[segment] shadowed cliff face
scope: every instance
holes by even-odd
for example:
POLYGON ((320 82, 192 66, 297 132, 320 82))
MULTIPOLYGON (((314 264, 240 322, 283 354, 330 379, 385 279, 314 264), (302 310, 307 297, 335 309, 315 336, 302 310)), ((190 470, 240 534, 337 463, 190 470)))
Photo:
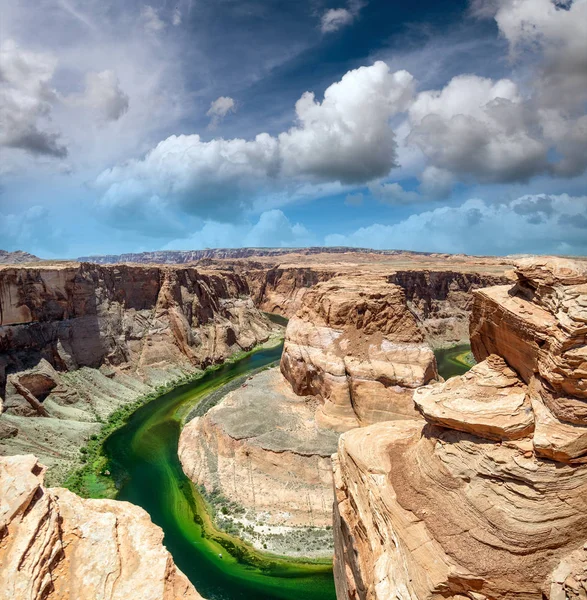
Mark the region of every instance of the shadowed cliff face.
POLYGON ((236 273, 182 267, 70 264, 0 268, 0 453, 36 452, 50 468, 79 458, 78 449, 113 411, 164 384, 190 374, 268 339, 278 329, 253 305, 246 280, 236 273))
POLYGON ((440 597, 463 600, 550 600, 582 598, 587 592, 587 443, 586 392, 587 274, 584 263, 555 259, 520 260, 515 286, 498 286, 475 291, 471 322, 471 344, 478 364, 463 376, 419 388, 414 395, 415 405, 429 424, 414 420, 379 424, 342 435, 334 462, 335 484, 335 574, 339 597, 352 600, 387 600, 391 598, 430 600, 440 597))

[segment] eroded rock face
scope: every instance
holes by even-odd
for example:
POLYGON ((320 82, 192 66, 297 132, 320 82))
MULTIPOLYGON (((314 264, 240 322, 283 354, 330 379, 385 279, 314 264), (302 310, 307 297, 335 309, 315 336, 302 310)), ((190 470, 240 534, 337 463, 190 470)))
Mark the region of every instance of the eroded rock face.
POLYGON ((64 489, 43 487, 44 469, 33 455, 0 458, 0 599, 5 600, 54 600, 86 600, 90 598, 101 598, 105 600, 127 600, 134 597, 143 600, 202 600, 185 576, 175 565, 172 558, 163 545, 163 532, 150 519, 145 510, 126 502, 103 500, 84 500, 64 489))
POLYGON ((311 398, 302 398, 293 393, 281 376, 278 369, 274 368, 260 373, 226 396, 221 403, 207 412, 205 416, 193 419, 183 429, 179 445, 179 456, 185 471, 192 480, 210 491, 217 489, 241 505, 268 514, 267 523, 278 524, 327 526, 331 521, 331 490, 330 457, 336 447, 338 435, 334 432, 320 428, 314 419, 316 404, 311 398), (286 519, 279 512, 290 512, 286 519))
POLYGON ((246 280, 236 273, 181 267, 122 265, 111 266, 65 263, 0 268, 0 420, 0 454, 35 453, 50 467, 50 476, 64 465, 69 466, 79 458, 78 449, 111 413, 119 407, 155 390, 159 385, 175 380, 267 340, 277 328, 253 305, 246 280))
POLYGON ((322 402, 317 419, 323 426, 342 431, 358 426, 385 420, 415 416, 412 398, 414 389, 437 377, 435 359, 414 316, 407 307, 402 289, 383 280, 339 277, 317 285, 306 293, 301 307, 288 324, 280 370, 297 394, 318 396, 322 402))
POLYGON ((480 363, 465 375, 418 389, 414 398, 428 425, 409 420, 378 424, 343 434, 334 463, 337 500, 335 506, 336 581, 339 598, 369 600, 454 598, 476 600, 556 600, 586 596, 587 584, 584 567, 587 536, 587 472, 584 422, 581 417, 585 399, 585 363, 580 360, 585 350, 587 283, 583 264, 554 259, 520 263, 515 286, 491 288, 475 292, 471 329, 473 349, 480 363))

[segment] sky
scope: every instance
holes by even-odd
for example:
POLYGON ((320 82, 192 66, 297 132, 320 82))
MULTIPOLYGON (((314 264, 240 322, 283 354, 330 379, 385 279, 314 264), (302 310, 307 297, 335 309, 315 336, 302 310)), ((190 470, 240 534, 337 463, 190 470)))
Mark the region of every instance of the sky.
POLYGON ((44 258, 69 258, 99 254, 226 247, 348 246, 475 254, 587 254, 587 0, 170 0, 0 0, 0 249, 25 250, 44 258))

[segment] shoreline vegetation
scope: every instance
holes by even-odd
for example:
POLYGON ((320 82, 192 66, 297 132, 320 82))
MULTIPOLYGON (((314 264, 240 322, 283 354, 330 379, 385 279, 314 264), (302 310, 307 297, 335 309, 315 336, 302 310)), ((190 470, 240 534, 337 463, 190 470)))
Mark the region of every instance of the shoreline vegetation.
MULTIPOLYGON (((103 450, 107 439, 126 425, 131 417, 137 410, 181 386, 196 383, 206 375, 228 365, 233 364, 263 349, 276 347, 283 342, 283 336, 271 338, 266 342, 246 351, 235 353, 222 363, 218 363, 169 383, 127 405, 121 407, 109 416, 98 434, 93 434, 87 444, 80 449, 84 465, 68 474, 63 485, 71 491, 83 497, 92 498, 116 498, 118 491, 116 483, 109 470, 110 459, 103 450)), ((190 480, 183 483, 191 489, 184 489, 194 506, 194 522, 201 527, 203 538, 214 547, 224 549, 234 560, 275 575, 291 576, 293 571, 302 571, 306 573, 324 573, 332 569, 332 559, 328 557, 313 557, 281 555, 255 548, 251 540, 243 539, 241 530, 229 531, 222 528, 234 524, 234 520, 222 518, 234 509, 237 513, 240 507, 235 507, 223 499, 196 487, 190 480)), ((236 389, 242 382, 253 374, 273 366, 267 365, 236 378, 210 391, 194 404, 184 409, 180 419, 182 426, 196 416, 203 414, 222 399, 230 389, 236 389)), ((442 366, 446 378, 465 372, 475 363, 468 344, 460 344, 436 351, 440 371, 442 366)), ((300 537, 300 548, 305 543, 300 537)))
MULTIPOLYGON (((116 482, 109 472, 110 459, 104 451, 104 446, 109 437, 124 427, 137 410, 179 387, 196 383, 206 375, 228 365, 233 364, 261 350, 276 347, 284 341, 282 336, 277 336, 249 350, 236 353, 223 362, 212 365, 201 371, 175 380, 140 398, 134 402, 121 407, 111 414, 98 433, 91 436, 87 444, 79 449, 84 464, 67 475, 62 486, 82 497, 99 499, 104 498, 115 499, 118 493, 116 482)), ((239 537, 236 532, 232 533, 223 530, 218 520, 213 496, 188 481, 189 490, 184 489, 194 504, 194 521, 202 528, 202 537, 224 549, 236 560, 252 566, 263 572, 270 572, 274 575, 292 576, 292 571, 302 571, 307 574, 329 572, 332 567, 332 557, 298 557, 275 554, 255 548, 252 543, 239 537)), ((189 407, 181 417, 182 427, 189 420, 205 412, 221 400, 230 389, 235 389, 251 375, 271 367, 273 363, 234 379, 207 394, 193 406, 189 407)))
POLYGON ((213 364, 203 369, 173 380, 163 385, 158 386, 156 390, 138 398, 133 402, 122 406, 109 415, 98 433, 91 435, 86 445, 80 448, 82 466, 74 468, 63 477, 63 481, 57 484, 82 497, 98 499, 103 498, 114 499, 118 491, 114 482, 110 477, 108 466, 109 460, 103 451, 103 447, 108 437, 126 425, 130 417, 140 408, 181 386, 195 383, 201 379, 207 374, 218 370, 226 365, 235 363, 260 350, 277 346, 283 341, 283 336, 272 336, 269 340, 248 350, 242 350, 232 355, 222 362, 213 364))

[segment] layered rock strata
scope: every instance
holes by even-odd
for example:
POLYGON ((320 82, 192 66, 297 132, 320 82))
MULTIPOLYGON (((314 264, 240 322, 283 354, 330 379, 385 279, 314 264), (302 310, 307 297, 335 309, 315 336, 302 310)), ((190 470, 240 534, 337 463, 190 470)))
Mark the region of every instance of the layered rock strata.
MULTIPOLYGON (((245 538, 253 542, 262 540, 246 535, 247 526, 263 534, 262 539, 274 552, 312 556, 314 550, 306 543, 295 552, 301 541, 291 534, 297 529, 311 527, 324 528, 332 524, 332 485, 330 456, 336 449, 338 433, 318 426, 314 418, 317 402, 310 397, 300 397, 293 392, 276 367, 262 372, 247 380, 241 387, 225 396, 222 402, 201 417, 195 418, 184 427, 179 442, 179 455, 184 471, 190 479, 208 491, 227 499, 247 512, 235 519, 242 527, 245 538)), ((325 547, 317 547, 317 554, 325 554, 325 547)))
POLYGON ((391 419, 415 416, 412 397, 414 389, 427 383, 437 377, 435 358, 413 314, 407 307, 403 290, 381 279, 338 277, 317 285, 306 293, 302 306, 288 324, 284 349, 281 362, 281 371, 297 394, 317 396, 321 402, 316 419, 322 426, 342 431, 358 426, 391 419))
MULTIPOLYGON (((332 522, 332 480, 330 456, 335 450, 340 431, 379 420, 417 417, 412 398, 414 389, 436 377, 435 359, 414 316, 407 307, 401 288, 386 282, 385 278, 336 277, 306 289, 301 307, 288 324, 280 368, 254 375, 204 416, 187 424, 180 437, 179 454, 184 470, 191 479, 209 492, 226 498, 247 510, 247 517, 240 520, 242 525, 253 527, 261 517, 268 531, 327 526, 332 522)), ((299 542, 273 547, 275 536, 264 536, 263 541, 275 551, 292 554, 299 542)), ((307 556, 313 553, 307 542, 302 550, 307 556)), ((324 554, 331 548, 323 543, 318 549, 324 554)), ((241 532, 247 538, 246 526, 241 532)))
POLYGON ((246 280, 232 272, 149 266, 103 266, 67 263, 42 266, 0 268, 0 454, 35 452, 49 467, 63 470, 78 458, 78 449, 88 437, 99 430, 101 422, 119 407, 155 390, 162 384, 176 380, 266 340, 277 330, 253 305, 246 280))
POLYGON ((587 590, 585 570, 587 531, 587 472, 583 416, 585 376, 584 357, 587 319, 587 275, 581 263, 553 259, 521 262, 517 270, 518 282, 512 287, 497 287, 475 292, 471 329, 473 348, 479 364, 463 376, 417 390, 414 401, 429 424, 413 421, 382 423, 343 434, 334 461, 336 499, 335 508, 335 575, 339 599, 373 600, 454 598, 476 600, 554 600, 585 597, 587 590))
POLYGON ((103 500, 84 500, 64 489, 43 487, 44 469, 33 455, 0 458, 0 600, 86 600, 90 598, 109 600, 127 600, 134 597, 143 600, 202 600, 200 596, 177 566, 163 544, 163 532, 150 519, 145 510, 126 502, 103 500))

